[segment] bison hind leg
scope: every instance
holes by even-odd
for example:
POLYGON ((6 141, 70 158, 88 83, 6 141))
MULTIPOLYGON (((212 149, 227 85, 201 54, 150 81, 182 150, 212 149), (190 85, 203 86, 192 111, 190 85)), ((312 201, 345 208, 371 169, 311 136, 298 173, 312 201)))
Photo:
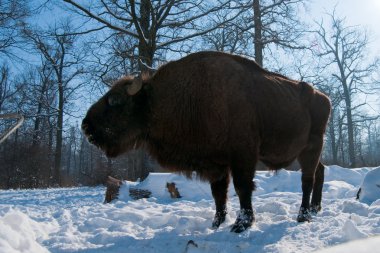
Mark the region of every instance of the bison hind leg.
POLYGON ((312 214, 309 208, 305 208, 301 206, 297 217, 297 221, 300 222, 307 222, 305 221, 310 222, 312 219, 312 214))
POLYGON ((319 211, 321 202, 323 181, 324 181, 324 167, 319 161, 323 143, 323 134, 311 134, 309 138, 309 142, 308 146, 304 149, 298 157, 298 160, 301 166, 302 172, 302 193, 303 191, 302 201, 297 220, 299 222, 311 221, 312 215, 310 204, 310 196, 313 191, 312 204, 313 211, 319 211))
POLYGON ((240 206, 240 211, 238 216, 236 220, 231 229, 231 232, 240 233, 251 227, 255 219, 254 216, 251 199, 252 197, 252 192, 255 187, 253 180, 255 169, 256 159, 248 160, 250 159, 244 159, 244 155, 241 159, 236 159, 231 168, 234 186, 236 192, 239 198, 240 206))
POLYGON ((222 210, 224 211, 216 211, 214 218, 212 222, 212 229, 216 229, 219 228, 219 227, 225 220, 227 212, 227 210, 222 210))
POLYGON ((216 208, 216 212, 212 223, 212 227, 213 229, 217 229, 225 220, 227 212, 227 206, 226 204, 227 200, 228 184, 229 186, 230 177, 228 169, 227 168, 225 169, 221 169, 218 177, 211 177, 209 178, 212 194, 215 202, 216 208))
POLYGON ((253 210, 249 209, 241 209, 237 218, 231 229, 231 232, 240 233, 251 227, 255 219, 253 212, 253 210))
POLYGON ((324 181, 324 170, 325 168, 323 164, 319 162, 315 175, 315 179, 313 188, 311 204, 311 207, 310 207, 312 215, 316 215, 321 209, 322 190, 324 181))

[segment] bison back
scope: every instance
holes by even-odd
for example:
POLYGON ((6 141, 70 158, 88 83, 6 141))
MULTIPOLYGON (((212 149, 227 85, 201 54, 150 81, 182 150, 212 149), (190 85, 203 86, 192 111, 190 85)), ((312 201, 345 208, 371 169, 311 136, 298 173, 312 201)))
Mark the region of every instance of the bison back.
POLYGON ((260 155, 261 158, 280 163, 295 159, 302 147, 306 145, 311 127, 311 118, 310 105, 315 95, 315 91, 311 86, 291 80, 281 75, 264 70, 253 61, 237 56, 215 52, 203 52, 190 55, 177 61, 171 62, 159 69, 152 79, 152 112, 155 129, 152 134, 157 140, 163 140, 168 146, 175 147, 176 153, 182 153, 197 157, 227 157, 234 151, 260 155))

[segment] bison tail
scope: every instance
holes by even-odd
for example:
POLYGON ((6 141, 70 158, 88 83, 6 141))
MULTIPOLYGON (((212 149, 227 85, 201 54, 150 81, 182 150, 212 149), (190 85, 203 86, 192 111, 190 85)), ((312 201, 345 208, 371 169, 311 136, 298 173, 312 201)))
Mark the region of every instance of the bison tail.
POLYGON ((315 132, 325 133, 327 123, 331 112, 331 104, 330 100, 327 96, 320 92, 319 91, 315 91, 313 102, 311 105, 310 110, 312 118, 312 124, 313 124, 312 128, 314 128, 315 132))
POLYGON ((328 97, 321 92, 315 89, 309 84, 305 82, 299 82, 301 92, 300 93, 302 104, 308 108, 310 112, 312 123, 312 132, 317 133, 324 133, 327 122, 330 114, 331 108, 331 103, 328 97))

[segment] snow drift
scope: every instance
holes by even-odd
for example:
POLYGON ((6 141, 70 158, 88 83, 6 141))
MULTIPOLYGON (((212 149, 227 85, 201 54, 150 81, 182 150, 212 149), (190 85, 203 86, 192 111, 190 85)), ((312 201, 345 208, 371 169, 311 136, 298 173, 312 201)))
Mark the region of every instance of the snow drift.
POLYGON ((211 220, 214 214, 214 205, 209 186, 199 181, 190 181, 178 175, 170 174, 151 174, 145 181, 138 183, 127 182, 121 192, 120 199, 109 204, 103 204, 105 187, 91 187, 37 190, 18 190, 0 191, 0 252, 163 252, 282 252, 311 252, 317 250, 328 253, 355 251, 367 246, 373 250, 380 239, 375 235, 380 235, 380 199, 369 203, 357 201, 355 197, 360 186, 365 188, 365 175, 374 169, 364 168, 350 170, 336 166, 326 167, 326 177, 323 193, 322 211, 309 223, 300 224, 296 222, 298 207, 301 200, 300 172, 280 170, 276 176, 270 172, 259 172, 255 179, 258 187, 252 199, 256 215, 256 221, 253 227, 241 234, 237 235, 229 232, 229 227, 235 220, 239 205, 232 186, 230 190, 227 220, 218 230, 210 230, 211 220), (134 201, 129 198, 127 188, 131 186, 152 190, 152 198, 134 201), (171 199, 165 187, 166 182, 175 182, 182 196, 182 199, 171 199), (337 244, 336 248, 324 249, 337 244))
POLYGON ((380 167, 378 167, 368 172, 365 176, 358 193, 358 198, 361 202, 365 203, 370 204, 379 199, 380 199, 380 167))

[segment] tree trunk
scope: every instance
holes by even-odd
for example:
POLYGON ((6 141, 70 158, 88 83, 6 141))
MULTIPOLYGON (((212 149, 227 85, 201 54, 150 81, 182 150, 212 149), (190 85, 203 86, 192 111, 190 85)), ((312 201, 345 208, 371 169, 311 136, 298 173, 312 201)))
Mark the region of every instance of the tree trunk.
POLYGON ((351 98, 346 81, 344 78, 342 84, 343 85, 345 106, 347 119, 347 123, 348 141, 349 165, 351 168, 356 167, 355 147, 354 144, 355 144, 354 139, 354 129, 352 115, 351 98))
POLYGON ((343 133, 343 117, 341 117, 340 116, 338 125, 339 127, 339 143, 338 143, 341 155, 341 164, 344 165, 345 163, 345 155, 346 153, 344 148, 346 143, 345 144, 343 133))
POLYGON ((355 167, 356 165, 355 151, 354 140, 354 129, 352 116, 351 95, 350 90, 348 86, 347 79, 347 77, 345 73, 343 64, 339 59, 338 53, 336 52, 335 54, 340 73, 340 78, 342 83, 345 106, 347 121, 348 143, 348 147, 349 167, 355 167))
POLYGON ((38 103, 37 108, 36 118, 34 124, 34 130, 32 140, 32 147, 34 147, 38 144, 40 124, 41 122, 41 115, 40 115, 42 110, 43 104, 42 100, 47 89, 47 81, 44 80, 41 88, 41 92, 39 95, 38 103))
POLYGON ((77 144, 76 133, 76 129, 73 131, 75 131, 74 134, 74 141, 73 156, 73 164, 74 166, 73 171, 73 175, 75 179, 75 174, 77 171, 77 144))
POLYGON ((154 51, 155 51, 153 42, 150 33, 150 24, 151 4, 149 0, 143 0, 141 1, 140 10, 140 21, 139 23, 142 31, 145 37, 146 38, 140 37, 139 42, 138 48, 139 50, 139 56, 143 64, 141 62, 139 63, 141 72, 150 72, 150 69, 147 67, 151 67, 153 63, 154 51))
POLYGON ((85 144, 85 138, 83 134, 81 134, 81 142, 79 154, 79 166, 78 171, 82 172, 83 170, 84 172, 84 168, 85 166, 84 164, 85 162, 84 154, 85 150, 84 152, 85 144))
MULTIPOLYGON (((14 135, 14 141, 12 151, 13 151, 12 156, 11 165, 10 167, 12 172, 16 171, 16 178, 18 182, 18 187, 21 188, 21 179, 18 173, 17 174, 18 169, 16 167, 17 163, 16 162, 17 156, 18 146, 19 130, 17 129, 14 135)), ((9 184, 11 184, 10 182, 9 184)))
MULTIPOLYGON (((34 148, 37 144, 39 139, 39 131, 41 119, 40 116, 42 108, 42 104, 41 100, 40 100, 39 100, 37 108, 36 118, 34 124, 34 128, 32 140, 32 145, 34 148)), ((41 93, 40 98, 41 99, 42 99, 43 95, 41 93)))
POLYGON ((260 2, 259 0, 255 0, 253 1, 254 19, 254 41, 255 59, 257 63, 261 66, 263 66, 263 52, 264 46, 262 40, 262 28, 261 15, 260 2))
POLYGON ((71 164, 72 148, 72 143, 70 139, 70 142, 67 149, 68 149, 67 155, 66 170, 66 175, 69 176, 70 174, 71 164))
POLYGON ((330 118, 329 131, 329 133, 330 137, 332 154, 333 164, 338 164, 338 157, 337 152, 338 150, 336 142, 335 124, 335 118, 334 120, 335 115, 334 110, 332 110, 330 118))
POLYGON ((63 105, 64 105, 63 101, 64 97, 63 90, 63 85, 62 80, 58 80, 58 90, 59 94, 58 105, 58 116, 57 120, 56 139, 55 155, 54 170, 54 182, 59 185, 61 184, 60 172, 61 168, 62 152, 62 143, 63 121, 63 105))

